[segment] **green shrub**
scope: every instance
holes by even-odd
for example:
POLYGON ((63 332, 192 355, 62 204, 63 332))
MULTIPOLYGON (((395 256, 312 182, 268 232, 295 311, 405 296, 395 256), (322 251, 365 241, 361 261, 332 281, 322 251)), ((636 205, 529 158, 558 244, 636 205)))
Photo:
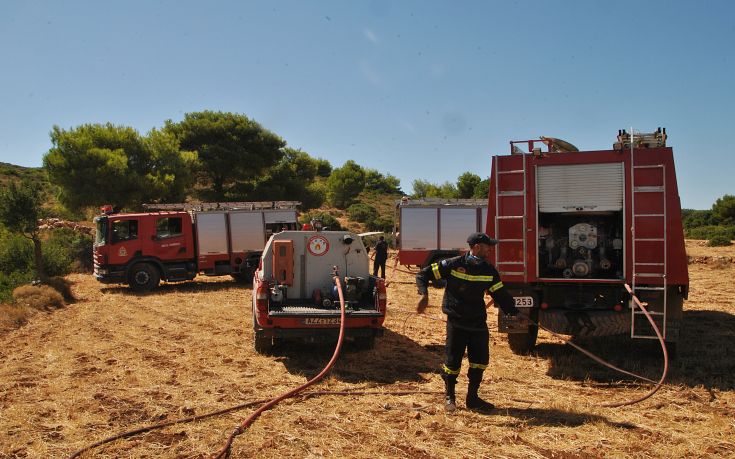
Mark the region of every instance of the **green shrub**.
POLYGON ((91 235, 87 235, 73 230, 69 228, 59 228, 53 230, 46 244, 63 248, 67 253, 70 260, 70 266, 67 273, 71 271, 82 272, 88 272, 92 270, 93 266, 93 240, 91 235))
POLYGON ((728 237, 724 235, 715 235, 708 241, 707 245, 711 247, 727 246, 731 245, 731 239, 728 237))
POLYGON ((710 225, 686 229, 685 233, 686 237, 692 239, 709 240, 715 237, 720 236, 731 240, 735 239, 735 226, 719 226, 710 225))
POLYGON ((378 218, 378 211, 373 207, 369 205, 361 203, 356 203, 351 205, 347 208, 347 212, 351 220, 352 220, 364 223, 369 222, 378 218))
POLYGON ((392 232, 394 224, 393 219, 381 216, 367 222, 367 226, 370 231, 382 231, 386 233, 392 232))
POLYGON ((33 243, 28 239, 20 235, 15 234, 5 233, 0 243, 0 272, 7 274, 15 272, 27 272, 32 271, 33 249, 33 243))
POLYGON ((46 275, 50 277, 57 276, 63 276, 67 274, 71 271, 71 264, 72 260, 68 248, 63 246, 56 241, 52 240, 48 240, 42 246, 42 255, 44 268, 46 275))

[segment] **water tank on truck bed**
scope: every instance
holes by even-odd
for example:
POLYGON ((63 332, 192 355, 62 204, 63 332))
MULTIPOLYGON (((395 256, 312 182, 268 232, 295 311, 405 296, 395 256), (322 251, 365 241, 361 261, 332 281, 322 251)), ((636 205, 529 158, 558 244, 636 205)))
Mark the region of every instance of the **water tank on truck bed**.
MULTIPOLYGON (((511 154, 493 156, 486 232, 501 242, 493 248, 491 260, 514 295, 518 307, 527 308, 531 318, 552 331, 573 336, 606 336, 624 334, 640 339, 657 339, 654 330, 625 288, 627 283, 647 306, 671 351, 675 349, 681 327, 683 300, 687 297, 689 283, 679 200, 672 148, 666 146, 666 132, 660 128, 653 133, 637 134, 620 131, 612 150, 579 151, 569 143, 546 137, 539 139, 511 142, 511 154)), ((507 332, 511 349, 524 353, 535 346, 537 327, 512 328, 501 313, 498 328, 507 332)))
POLYGON ((346 337, 362 348, 372 348, 376 337, 382 336, 387 303, 384 279, 370 275, 368 253, 359 236, 348 231, 284 231, 272 235, 264 248, 259 266, 253 278, 252 311, 255 351, 262 353, 269 352, 276 342, 283 339, 292 339, 310 342, 336 341, 340 327, 340 302, 333 274, 336 270, 341 280, 346 307, 346 337))

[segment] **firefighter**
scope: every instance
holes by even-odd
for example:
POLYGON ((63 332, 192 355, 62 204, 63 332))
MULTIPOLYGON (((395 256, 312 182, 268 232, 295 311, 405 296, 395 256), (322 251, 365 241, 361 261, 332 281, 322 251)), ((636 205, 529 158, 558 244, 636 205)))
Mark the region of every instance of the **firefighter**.
POLYGON ((418 303, 417 312, 422 313, 428 305, 428 281, 446 279, 446 286, 441 309, 447 316, 445 354, 445 361, 442 367, 442 375, 445 385, 445 397, 444 406, 446 411, 456 411, 455 388, 465 350, 467 349, 469 368, 467 374, 469 382, 465 405, 470 410, 487 412, 493 409, 494 405, 481 399, 478 394, 483 374, 489 362, 489 333, 486 321, 487 317, 484 296, 486 290, 504 313, 514 316, 519 314, 512 296, 504 286, 495 267, 487 261, 491 247, 498 242, 484 233, 473 233, 468 237, 469 251, 464 255, 434 263, 421 270, 416 276, 416 284, 421 298, 418 303))
POLYGON ((381 277, 385 279, 385 270, 386 266, 388 245, 385 240, 384 236, 380 236, 378 241, 375 245, 374 249, 375 253, 373 268, 373 276, 377 277, 379 269, 381 270, 381 277))

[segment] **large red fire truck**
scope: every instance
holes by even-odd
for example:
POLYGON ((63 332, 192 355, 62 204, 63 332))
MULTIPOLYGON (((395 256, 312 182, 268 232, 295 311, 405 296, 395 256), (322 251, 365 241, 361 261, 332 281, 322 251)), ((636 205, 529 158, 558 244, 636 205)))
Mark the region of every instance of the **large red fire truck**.
POLYGON ((237 278, 250 279, 267 240, 274 232, 297 229, 297 206, 301 203, 293 201, 245 202, 143 205, 150 212, 130 213, 115 213, 110 206, 103 207, 103 214, 95 218, 96 234, 94 249, 94 275, 101 283, 126 283, 135 291, 146 291, 156 287, 160 280, 173 281, 192 280, 199 272, 208 276, 231 275, 237 278))
MULTIPOLYGON (((672 352, 679 337, 683 300, 687 297, 689 283, 680 207, 672 148, 666 146, 666 132, 660 128, 653 133, 637 134, 620 131, 612 150, 580 151, 566 142, 551 138, 510 142, 511 154, 493 156, 486 232, 500 241, 493 251, 491 260, 514 295, 517 306, 527 309, 533 320, 554 332, 575 336, 603 336, 629 333, 632 338, 656 339, 656 335, 640 308, 633 303, 624 285, 629 285, 651 313, 672 352)), ((500 329, 507 332, 511 348, 517 352, 525 352, 534 347, 538 330, 535 324, 514 329, 501 312, 499 316, 500 329)))
POLYGON ((386 289, 384 280, 369 274, 369 258, 360 236, 346 231, 321 231, 320 222, 315 222, 314 231, 285 231, 272 235, 264 250, 253 280, 252 310, 255 350, 260 353, 268 353, 277 341, 284 339, 296 339, 314 342, 336 339, 340 329, 341 311, 335 276, 339 276, 342 285, 346 311, 345 326, 346 337, 362 348, 373 348, 375 337, 383 335, 383 324, 386 312, 386 289))

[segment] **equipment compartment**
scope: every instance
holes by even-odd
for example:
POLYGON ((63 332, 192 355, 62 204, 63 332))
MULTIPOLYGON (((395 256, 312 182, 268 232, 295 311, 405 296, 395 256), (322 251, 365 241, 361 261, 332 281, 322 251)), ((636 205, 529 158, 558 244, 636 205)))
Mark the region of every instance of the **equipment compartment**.
POLYGON ((541 278, 587 279, 624 279, 623 220, 622 212, 613 212, 593 213, 538 213, 538 273, 541 278))

